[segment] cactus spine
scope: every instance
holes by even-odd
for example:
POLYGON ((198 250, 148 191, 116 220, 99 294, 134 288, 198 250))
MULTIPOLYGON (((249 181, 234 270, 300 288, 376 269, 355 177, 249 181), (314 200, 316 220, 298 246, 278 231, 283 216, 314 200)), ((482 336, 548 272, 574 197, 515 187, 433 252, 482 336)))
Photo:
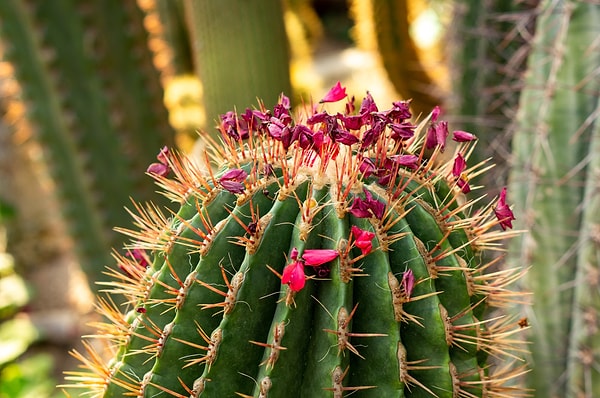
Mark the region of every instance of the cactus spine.
MULTIPOLYGON (((513 216, 506 202, 506 192, 476 212, 475 201, 464 201, 462 193, 469 190, 467 175, 485 171, 483 165, 467 168, 464 160, 473 149, 474 137, 461 131, 453 133, 459 144, 453 161, 439 162, 448 130, 437 109, 417 127, 411 123, 408 102, 395 102, 392 108, 381 112, 368 94, 356 115, 350 99, 345 113, 331 114, 320 108, 292 118, 288 99, 284 95, 271 111, 262 106, 239 115, 232 112, 223 116, 220 128, 223 145, 210 147, 208 156, 221 166, 220 172, 204 174, 191 161, 170 152, 162 159, 175 178, 168 178, 166 170, 154 176, 170 198, 182 203, 178 212, 167 218, 153 205, 139 206, 135 218, 140 231, 126 231, 133 239, 128 251, 138 256, 116 255, 122 271, 114 271, 114 293, 126 293, 130 310, 123 314, 105 297, 98 308, 111 322, 100 324, 95 339, 107 342, 114 358, 105 364, 87 341, 88 354, 74 353, 88 369, 69 373, 74 387, 92 388, 92 397, 138 396, 213 397, 245 396, 268 397, 299 396, 448 397, 523 396, 524 392, 509 383, 524 370, 518 359, 523 349, 513 335, 522 328, 517 319, 496 313, 489 319, 489 309, 501 311, 508 304, 522 298, 507 287, 523 273, 521 269, 490 272, 495 263, 485 263, 483 254, 509 235, 513 216), (489 367, 488 358, 498 358, 501 365, 489 367), (426 159, 425 148, 434 153, 426 159)), ((339 82, 321 102, 339 101, 347 96, 339 82)))
POLYGON ((518 224, 532 232, 514 242, 511 262, 532 265, 526 282, 536 298, 533 308, 532 365, 530 385, 535 388, 539 397, 591 397, 600 395, 600 376, 596 364, 599 353, 598 312, 599 308, 598 281, 598 207, 598 146, 600 82, 598 78, 600 21, 600 5, 583 1, 544 1, 540 3, 534 39, 520 101, 513 143, 514 165, 511 175, 511 186, 518 208, 524 209, 525 215, 518 224))

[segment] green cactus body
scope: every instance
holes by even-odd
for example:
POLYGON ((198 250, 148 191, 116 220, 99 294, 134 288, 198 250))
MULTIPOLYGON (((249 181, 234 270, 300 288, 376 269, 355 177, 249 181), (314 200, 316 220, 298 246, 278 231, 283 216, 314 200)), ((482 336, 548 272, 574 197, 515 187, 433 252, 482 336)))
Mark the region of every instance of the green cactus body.
MULTIPOLYGON (((370 396, 377 397, 450 397, 525 396, 512 380, 522 372, 523 363, 514 360, 523 349, 509 337, 522 328, 515 318, 499 315, 505 304, 520 298, 506 286, 522 273, 519 269, 490 272, 482 254, 512 233, 499 230, 510 227, 512 216, 503 196, 476 212, 462 194, 469 189, 466 174, 477 172, 437 159, 444 147, 447 125, 437 121, 437 112, 416 127, 409 120, 408 102, 396 102, 391 110, 380 112, 368 94, 358 114, 330 114, 321 108, 306 116, 290 117, 288 100, 283 95, 274 110, 248 110, 241 116, 229 114, 222 118, 222 145, 211 148, 211 156, 221 167, 218 173, 203 173, 191 162, 175 154, 168 154, 168 165, 175 178, 156 174, 158 183, 183 205, 170 219, 140 208, 136 220, 142 231, 128 232, 134 239, 129 250, 152 251, 154 260, 145 268, 128 256, 117 256, 123 273, 116 271, 115 291, 127 294, 131 309, 123 315, 105 299, 100 309, 113 322, 100 325, 96 339, 104 339, 112 347, 113 359, 104 364, 88 343, 89 355, 75 354, 89 369, 69 374, 76 387, 92 387, 91 396, 260 397, 370 396), (497 368, 486 363, 489 356, 518 366, 497 368), (485 318, 490 308, 496 308, 492 319, 485 318), (429 158, 423 157, 427 146, 434 154, 429 158), (402 124, 405 133, 396 133, 402 124)), ((456 160, 473 150, 474 140, 459 143, 456 160)), ((334 88, 324 102, 341 100, 346 94, 334 88)))

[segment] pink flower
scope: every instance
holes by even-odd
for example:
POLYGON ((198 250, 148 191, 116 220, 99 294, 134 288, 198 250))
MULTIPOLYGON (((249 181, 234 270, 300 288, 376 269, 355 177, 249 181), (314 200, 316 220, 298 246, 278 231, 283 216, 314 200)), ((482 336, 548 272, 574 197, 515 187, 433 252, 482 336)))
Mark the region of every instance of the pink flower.
POLYGON ((364 230, 354 225, 351 228, 351 233, 355 240, 354 242, 355 246, 361 249, 362 254, 366 255, 371 252, 372 248, 372 240, 375 236, 375 233, 368 231, 364 230))
POLYGON ((369 218, 373 216, 380 219, 383 217, 385 210, 385 204, 373 198, 370 192, 365 190, 365 199, 361 199, 359 196, 355 197, 349 211, 356 217, 361 218, 369 218))
POLYGON ((469 142, 477 139, 478 138, 474 135, 464 131, 458 130, 453 132, 453 140, 457 142, 469 142))
POLYGON ((363 158, 363 159, 359 167, 359 171, 362 173, 365 178, 370 176, 371 175, 376 172, 376 170, 374 162, 369 158, 363 158))
POLYGON ((162 177, 166 177, 169 173, 171 168, 167 165, 160 163, 153 163, 148 166, 146 172, 150 174, 154 174, 162 177))
POLYGON ((508 228, 512 228, 512 221, 515 220, 514 214, 506 203, 506 197, 507 189, 508 188, 504 187, 501 192, 499 196, 498 204, 494 210, 496 216, 502 229, 505 230, 508 228))
POLYGON ((296 248, 291 249, 290 258, 294 261, 283 269, 282 284, 288 284, 291 289, 296 292, 302 290, 306 282, 306 277, 304 271, 304 266, 307 265, 315 267, 318 267, 338 257, 339 253, 337 250, 327 249, 305 249, 299 259, 298 255, 299 253, 296 248))
POLYGON ((148 257, 144 249, 134 248, 126 253, 126 256, 130 257, 137 262, 137 264, 141 267, 146 268, 149 266, 149 262, 148 257))
POLYGON ((459 153, 458 153, 454 161, 452 172, 453 176, 457 177, 461 176, 466 167, 466 162, 463 156, 459 153))
POLYGON ((404 272, 402 278, 401 283, 401 287, 405 294, 406 294, 406 298, 410 298, 413 290, 414 288, 415 280, 414 275, 411 269, 408 269, 408 270, 404 272))
POLYGON ((282 279, 282 284, 288 284, 291 289, 296 292, 302 290, 305 285, 306 279, 304 272, 304 266, 303 262, 299 261, 294 261, 294 262, 285 267, 283 272, 282 279))
POLYGON ((460 189, 461 189, 462 193, 466 194, 469 193, 471 189, 467 178, 463 175, 461 175, 457 181, 457 184, 460 189))
POLYGON ((230 192, 236 194, 243 193, 245 189, 243 182, 246 178, 248 176, 247 172, 242 169, 232 169, 223 174, 219 180, 219 184, 225 189, 230 192))
POLYGON ((336 102, 341 100, 347 96, 346 92, 346 88, 341 86, 341 83, 338 81, 335 86, 330 89, 330 90, 320 102, 320 103, 331 102, 336 102))
POLYGON ((403 166, 409 169, 414 170, 418 169, 419 165, 419 157, 415 155, 394 155, 390 157, 390 158, 393 162, 401 166, 403 166))
POLYGON ((306 249, 302 254, 302 258, 304 261, 305 265, 314 266, 318 266, 333 260, 338 257, 339 253, 337 250, 329 249, 306 249))
POLYGON ((435 147, 435 146, 439 146, 441 151, 443 152, 446 142, 447 136, 449 135, 448 124, 446 121, 441 121, 438 123, 432 124, 428 129, 426 137, 425 145, 427 149, 431 149, 435 147))
POLYGON ((441 110, 439 106, 435 106, 431 113, 431 119, 430 119, 432 123, 436 122, 441 112, 441 110))
POLYGON ((160 163, 167 165, 168 163, 169 150, 167 146, 164 146, 160 151, 158 155, 157 154, 157 159, 158 159, 160 163))
POLYGON ((166 177, 169 173, 171 169, 168 162, 169 150, 166 146, 162 148, 157 156, 159 162, 150 164, 147 169, 146 172, 150 174, 154 174, 162 177, 166 177))

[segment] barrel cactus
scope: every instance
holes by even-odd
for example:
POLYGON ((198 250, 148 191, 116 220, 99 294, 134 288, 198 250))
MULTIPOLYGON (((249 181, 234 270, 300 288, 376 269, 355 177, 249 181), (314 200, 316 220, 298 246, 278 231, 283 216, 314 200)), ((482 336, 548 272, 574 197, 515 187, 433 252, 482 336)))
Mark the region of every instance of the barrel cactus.
POLYGON ((504 314, 511 303, 522 301, 523 293, 511 291, 509 286, 522 275, 522 270, 497 268, 499 256, 489 256, 511 232, 513 216, 504 190, 488 205, 475 209, 478 200, 466 200, 470 177, 487 169, 483 164, 468 168, 465 160, 474 147, 475 135, 461 131, 453 132, 455 156, 445 142, 450 133, 437 108, 418 125, 412 124, 408 101, 395 101, 390 109, 381 111, 368 93, 356 111, 353 97, 347 100, 344 112, 327 112, 328 103, 349 98, 339 82, 320 102, 294 117, 285 95, 271 111, 261 105, 238 115, 232 111, 220 117, 221 144, 213 143, 206 153, 208 168, 165 148, 148 170, 170 199, 182 203, 179 211, 164 215, 156 206, 138 204, 132 213, 140 230, 127 232, 133 241, 123 252, 114 252, 120 268, 110 271, 115 280, 107 287, 111 294, 125 294, 129 307, 123 313, 109 296, 99 299, 98 309, 107 321, 99 324, 97 334, 84 340, 87 353, 73 352, 83 362, 82 370, 68 373, 73 387, 92 389, 85 396, 264 397, 318 396, 431 397, 484 397, 527 396, 514 381, 526 370, 519 354, 524 350, 517 333, 526 326, 526 320, 504 314), (104 361, 98 342, 106 341, 112 359, 104 361))

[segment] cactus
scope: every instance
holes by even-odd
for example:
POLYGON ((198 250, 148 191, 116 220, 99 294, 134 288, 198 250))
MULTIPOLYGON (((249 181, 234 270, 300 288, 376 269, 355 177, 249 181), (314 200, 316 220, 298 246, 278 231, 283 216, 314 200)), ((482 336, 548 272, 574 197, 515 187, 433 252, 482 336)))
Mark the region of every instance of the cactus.
POLYGON ((467 0, 458 0, 453 2, 453 12, 447 41, 452 85, 451 96, 446 102, 452 117, 450 121, 458 128, 468 131, 479 131, 479 150, 473 153, 471 160, 475 163, 493 157, 496 166, 491 172, 485 174, 486 180, 477 182, 489 186, 506 180, 508 173, 508 163, 510 143, 523 75, 525 68, 531 37, 537 14, 535 10, 538 0, 514 2, 499 0, 474 2, 467 0))
POLYGON ((403 98, 412 100, 411 106, 416 115, 424 115, 436 105, 440 103, 444 96, 443 90, 435 79, 435 75, 443 74, 439 65, 426 65, 423 54, 419 54, 417 46, 410 34, 410 18, 415 16, 415 9, 423 8, 422 2, 413 0, 351 0, 350 5, 350 12, 355 24, 353 35, 354 40, 361 46, 376 50, 380 58, 389 79, 395 89, 403 98))
POLYGON ((283 3, 279 0, 222 0, 217 2, 209 0, 184 0, 184 9, 190 32, 196 73, 203 85, 204 110, 206 115, 204 131, 212 131, 219 115, 235 107, 243 107, 260 97, 271 106, 275 104, 279 93, 290 91, 289 55, 287 38, 284 24, 283 3))
POLYGON ((511 171, 511 187, 517 207, 525 212, 518 225, 531 231, 511 246, 510 262, 531 265, 526 287, 535 295, 532 320, 532 370, 529 381, 539 397, 592 397, 600 395, 600 376, 597 363, 600 353, 598 319, 599 304, 598 285, 599 266, 598 261, 598 155, 600 81, 598 77, 600 21, 600 7, 597 3, 581 1, 544 1, 539 4, 537 23, 518 113, 513 142, 514 166, 511 171))
MULTIPOLYGON (((487 170, 482 164, 467 168, 466 161, 476 142, 474 135, 456 130, 457 152, 448 163, 440 160, 448 133, 448 124, 440 120, 438 107, 418 125, 413 124, 407 101, 397 101, 390 110, 379 111, 370 94, 365 97, 358 112, 353 111, 353 97, 348 99, 345 113, 328 113, 325 105, 292 117, 288 98, 283 95, 271 111, 260 105, 258 109, 222 115, 220 127, 222 145, 210 145, 206 157, 221 168, 208 172, 183 156, 163 148, 153 175, 168 197, 182 205, 167 218, 155 205, 137 205, 133 216, 140 230, 124 230, 133 240, 124 253, 114 252, 121 269, 113 271, 112 294, 125 294, 129 307, 123 314, 110 297, 100 298, 98 309, 110 321, 99 324, 97 334, 85 343, 87 353, 73 352, 85 369, 68 373, 72 388, 90 388, 86 396, 119 397, 123 396, 228 397, 234 396, 279 397, 300 396, 449 397, 526 396, 526 391, 511 383, 526 370, 519 358, 525 349, 515 336, 527 323, 502 313, 506 305, 523 300, 522 293, 512 292, 508 287, 524 273, 521 269, 496 270, 496 260, 485 262, 485 253, 498 248, 500 241, 512 235, 512 212, 507 204, 505 189, 493 202, 476 210, 477 200, 464 200, 463 193, 471 190, 467 177, 487 170), (113 358, 105 363, 95 348, 100 340, 106 343, 113 358)), ((339 83, 320 102, 336 102, 348 97, 339 83)))
POLYGON ((0 29, 4 59, 13 66, 2 68, 3 78, 15 81, 18 87, 9 98, 10 108, 20 110, 13 120, 20 135, 36 140, 43 150, 44 166, 49 169, 61 203, 61 208, 75 242, 81 264, 90 280, 102 280, 105 266, 112 260, 109 253, 111 247, 122 244, 121 236, 111 229, 116 225, 126 225, 130 220, 123 208, 129 204, 129 195, 135 194, 148 200, 155 196, 152 185, 145 182, 140 173, 155 156, 155 148, 162 143, 172 143, 172 131, 168 125, 167 114, 161 100, 162 93, 146 42, 141 11, 130 1, 125 7, 121 1, 64 1, 48 2, 9 0, 0 3, 0 29))

